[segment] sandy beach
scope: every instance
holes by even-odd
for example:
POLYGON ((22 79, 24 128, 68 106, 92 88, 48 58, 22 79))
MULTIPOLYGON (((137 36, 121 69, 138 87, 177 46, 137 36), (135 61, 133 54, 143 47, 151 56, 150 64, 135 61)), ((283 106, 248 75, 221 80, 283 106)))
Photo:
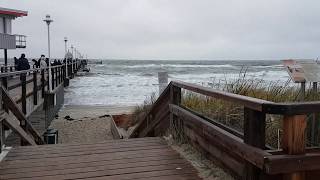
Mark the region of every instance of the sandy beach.
POLYGON ((51 122, 50 128, 58 129, 59 137, 59 143, 77 143, 98 142, 113 139, 110 128, 110 123, 111 119, 110 115, 124 114, 131 113, 134 107, 98 106, 64 106, 59 112, 57 117, 51 122))

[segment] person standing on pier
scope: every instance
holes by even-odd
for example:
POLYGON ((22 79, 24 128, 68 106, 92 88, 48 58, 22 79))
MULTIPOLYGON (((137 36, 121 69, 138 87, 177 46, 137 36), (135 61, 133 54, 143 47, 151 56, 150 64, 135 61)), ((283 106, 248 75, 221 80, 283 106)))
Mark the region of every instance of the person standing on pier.
POLYGON ((34 59, 32 59, 33 64, 33 68, 39 68, 38 61, 34 59))
POLYGON ((19 57, 18 68, 17 67, 18 71, 26 70, 30 69, 30 66, 28 61, 25 57, 25 54, 21 54, 21 55, 20 59, 19 57))
POLYGON ((42 54, 38 62, 38 63, 41 69, 42 68, 46 68, 47 66, 47 64, 45 60, 45 56, 43 55, 42 54))

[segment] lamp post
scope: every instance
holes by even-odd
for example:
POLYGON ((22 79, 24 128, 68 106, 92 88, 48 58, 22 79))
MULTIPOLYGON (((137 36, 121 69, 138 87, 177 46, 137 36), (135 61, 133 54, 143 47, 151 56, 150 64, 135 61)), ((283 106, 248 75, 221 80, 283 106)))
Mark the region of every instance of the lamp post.
POLYGON ((67 54, 67 41, 68 41, 67 37, 64 38, 65 46, 65 68, 66 76, 65 74, 66 78, 68 78, 68 69, 67 54))
POLYGON ((71 65, 72 69, 71 67, 72 74, 73 76, 74 71, 73 67, 73 63, 74 53, 73 49, 74 49, 73 45, 71 45, 72 54, 72 58, 71 65))
POLYGON ((49 65, 49 69, 48 67, 49 73, 48 71, 49 75, 49 92, 52 92, 52 80, 51 67, 50 56, 51 58, 50 53, 50 23, 54 21, 50 18, 50 15, 46 15, 46 18, 42 21, 46 22, 48 29, 47 27, 48 31, 48 51, 49 65))

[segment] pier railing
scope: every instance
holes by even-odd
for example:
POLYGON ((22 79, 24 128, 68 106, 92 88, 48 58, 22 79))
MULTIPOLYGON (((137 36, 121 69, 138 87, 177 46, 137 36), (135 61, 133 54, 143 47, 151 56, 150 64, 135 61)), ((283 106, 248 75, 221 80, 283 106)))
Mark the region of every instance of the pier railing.
MULTIPOLYGON (((18 134, 21 138, 21 145, 39 145, 44 143, 44 142, 41 136, 28 120, 29 115, 33 113, 36 109, 44 103, 45 96, 48 91, 49 83, 49 79, 48 68, 37 68, 23 71, 4 72, 0 74, 0 143, 0 153, 1 151, 7 136, 8 129, 10 129, 18 134)), ((75 72, 80 68, 80 62, 74 62, 74 71, 72 74, 72 63, 68 63, 69 72, 67 78, 65 64, 63 65, 52 66, 51 70, 52 80, 52 88, 54 92, 56 88, 64 85, 65 80, 68 78, 72 78, 75 72)))
POLYGON ((169 129, 178 132, 188 139, 190 143, 203 152, 209 158, 219 162, 225 168, 235 177, 241 179, 318 179, 320 172, 320 148, 316 147, 312 148, 306 148, 306 132, 307 115, 311 113, 320 113, 320 101, 310 102, 288 103, 277 103, 230 93, 217 90, 188 83, 173 81, 167 87, 153 105, 143 120, 139 122, 137 126, 131 135, 131 138, 137 137, 156 136, 165 134, 169 129), (244 129, 243 133, 222 124, 217 121, 208 118, 181 105, 181 93, 182 89, 236 104, 241 105, 244 110, 244 129), (266 114, 271 114, 282 115, 282 141, 280 150, 271 150, 266 147, 266 114))

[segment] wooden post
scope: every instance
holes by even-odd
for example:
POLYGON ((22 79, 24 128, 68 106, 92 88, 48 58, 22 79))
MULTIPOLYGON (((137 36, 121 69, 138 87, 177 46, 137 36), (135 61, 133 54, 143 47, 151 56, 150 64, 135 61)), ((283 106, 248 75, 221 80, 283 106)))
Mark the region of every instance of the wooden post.
POLYGON ((27 99, 26 94, 26 73, 22 73, 21 75, 20 73, 21 87, 22 91, 21 98, 22 111, 25 115, 27 111, 26 110, 26 97, 27 99))
MULTIPOLYGON (((21 87, 22 91, 21 98, 21 103, 22 111, 25 115, 27 113, 26 100, 27 96, 26 98, 26 73, 22 73, 21 75, 20 73, 21 87)), ((27 132, 27 126, 25 120, 21 120, 20 123, 20 125, 25 132, 27 132)), ((21 145, 24 146, 29 144, 24 140, 21 138, 21 145)))
MULTIPOLYGON (((250 109, 245 107, 244 110, 244 143, 248 144, 255 147, 262 149, 265 149, 265 124, 266 126, 265 120, 266 116, 264 113, 250 109)), ((249 180, 257 180, 262 178, 262 171, 258 168, 251 164, 251 163, 247 162, 245 168, 245 175, 244 179, 249 180)))
POLYGON ((34 105, 37 105, 38 103, 38 86, 37 79, 38 81, 37 76, 37 70, 36 70, 34 71, 33 72, 33 99, 34 105))
POLYGON ((305 97, 305 82, 301 82, 301 87, 299 101, 304 101, 305 97))
MULTIPOLYGON (((183 126, 182 122, 180 122, 179 118, 171 112, 170 113, 170 126, 169 126, 171 129, 173 134, 172 134, 174 138, 182 138, 183 134, 183 126)), ((180 106, 181 102, 181 89, 182 88, 171 85, 170 90, 170 103, 176 105, 180 106)))
POLYGON ((5 68, 5 72, 7 72, 8 68, 7 70, 8 62, 8 58, 7 49, 4 49, 4 58, 5 68))
POLYGON ((54 82, 55 77, 55 72, 54 74, 55 68, 52 68, 51 70, 52 84, 52 90, 53 90, 55 86, 54 87, 55 81, 54 82))
POLYGON ((58 85, 58 81, 59 79, 58 74, 59 76, 58 69, 59 71, 58 67, 55 68, 55 72, 56 76, 55 74, 56 80, 55 78, 56 86, 57 88, 58 85))
POLYGON ((5 134, 4 125, 3 120, 4 122, 4 116, 3 118, 1 114, 0 121, 0 154, 2 151, 2 149, 5 143, 5 134))
POLYGON ((62 77, 61 73, 62 75, 61 67, 60 65, 59 70, 59 85, 62 81, 61 77, 62 79, 62 77))
MULTIPOLYGON (((311 126, 311 130, 310 134, 311 140, 312 145, 317 145, 317 142, 316 137, 318 137, 318 133, 317 122, 318 117, 319 117, 317 113, 313 113, 312 115, 311 126)), ((312 87, 313 95, 313 100, 317 100, 314 98, 316 98, 317 88, 317 82, 313 82, 313 89, 312 87)))
MULTIPOLYGON (((305 131, 307 123, 307 116, 305 115, 294 115, 290 116, 284 116, 283 123, 283 130, 282 147, 283 151, 287 154, 292 155, 296 155, 305 154, 305 131)), ((286 180, 305 180, 305 173, 303 172, 295 172, 297 173, 285 174, 284 173, 283 179, 286 180)))
MULTIPOLYGON (((3 77, 2 80, 2 86, 4 89, 8 89, 8 77, 3 77)), ((9 110, 8 107, 4 104, 3 107, 3 108, 8 114, 9 110)))
POLYGON ((4 143, 4 138, 3 136, 4 134, 3 129, 4 131, 3 124, 3 120, 4 116, 3 118, 4 111, 2 105, 3 104, 2 99, 2 83, 0 80, 0 153, 2 152, 2 148, 4 143))
POLYGON ((45 72, 44 71, 46 70, 42 69, 41 70, 41 80, 42 94, 42 98, 44 98, 45 90, 45 85, 46 87, 45 82, 45 72))

